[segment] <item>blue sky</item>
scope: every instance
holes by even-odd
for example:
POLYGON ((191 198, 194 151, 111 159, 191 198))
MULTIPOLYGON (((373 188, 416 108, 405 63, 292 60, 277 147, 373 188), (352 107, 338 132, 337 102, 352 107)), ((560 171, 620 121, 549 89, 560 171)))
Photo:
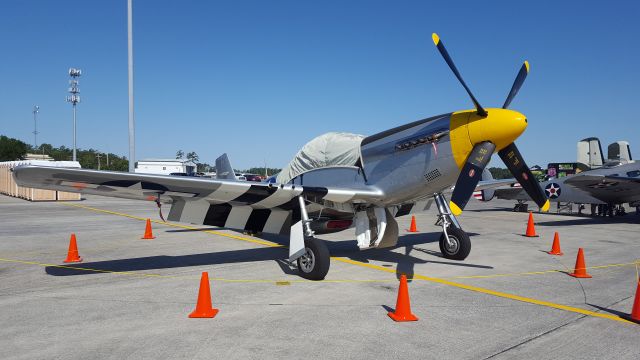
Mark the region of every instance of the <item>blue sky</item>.
MULTIPOLYGON (((530 75, 511 107, 527 115, 530 125, 517 143, 529 165, 560 161, 575 161, 577 140, 590 136, 600 137, 603 147, 616 140, 630 140, 634 158, 640 145, 640 120, 637 114, 639 71, 640 1, 448 1, 202 1, 134 0, 134 38, 136 142, 137 158, 173 157, 177 149, 199 153, 201 160, 212 163, 219 154, 227 152, 235 168, 267 165, 283 167, 304 143, 328 130, 370 134, 429 116, 473 107, 470 101, 431 42, 431 32, 438 32, 471 89, 484 107, 501 107, 523 59, 531 62, 530 75)), ((0 133, 33 143, 32 107, 39 104, 39 142, 72 146, 71 104, 65 103, 69 66, 84 70, 80 82, 82 102, 78 107, 78 146, 128 155, 126 0, 97 1, 4 0, 0 4, 0 133)), ((490 165, 502 165, 497 155, 490 165)))

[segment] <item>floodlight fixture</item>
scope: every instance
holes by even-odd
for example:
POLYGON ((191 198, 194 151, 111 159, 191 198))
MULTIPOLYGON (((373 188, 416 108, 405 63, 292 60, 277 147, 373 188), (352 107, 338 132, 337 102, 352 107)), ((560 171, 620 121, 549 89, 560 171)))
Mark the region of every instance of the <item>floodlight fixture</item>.
POLYGON ((73 77, 73 78, 81 76, 82 72, 80 69, 70 68, 68 72, 69 74, 69 76, 73 77))

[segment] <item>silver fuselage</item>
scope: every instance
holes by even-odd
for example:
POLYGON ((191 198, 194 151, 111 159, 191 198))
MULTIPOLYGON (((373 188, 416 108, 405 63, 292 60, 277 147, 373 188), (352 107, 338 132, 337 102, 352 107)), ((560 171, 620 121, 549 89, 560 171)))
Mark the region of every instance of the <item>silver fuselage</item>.
POLYGON ((361 146, 362 166, 327 167, 315 169, 293 179, 292 184, 307 186, 318 186, 370 190, 384 195, 374 199, 370 199, 366 202, 375 206, 386 207, 419 201, 451 187, 459 173, 459 168, 454 160, 449 139, 450 121, 450 113, 422 120, 376 134, 363 139, 361 146), (398 148, 407 143, 414 144, 408 147, 398 148))

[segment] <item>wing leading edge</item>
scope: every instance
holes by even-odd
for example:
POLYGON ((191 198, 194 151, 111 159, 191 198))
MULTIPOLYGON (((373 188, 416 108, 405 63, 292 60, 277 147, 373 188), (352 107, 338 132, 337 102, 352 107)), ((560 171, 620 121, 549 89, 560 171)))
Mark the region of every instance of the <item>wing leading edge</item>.
POLYGON ((581 190, 602 201, 609 203, 623 203, 636 201, 640 201, 640 179, 636 177, 626 177, 611 175, 602 175, 586 174, 584 175, 576 175, 566 179, 564 183, 581 190))
POLYGON ((14 169, 14 178, 20 186, 131 199, 173 203, 168 220, 272 233, 288 233, 290 222, 299 220, 299 207, 296 202, 297 196, 302 196, 310 203, 323 204, 328 201, 335 203, 362 202, 379 201, 382 196, 378 190, 366 188, 358 189, 346 189, 253 183, 229 180, 218 180, 158 175, 34 166, 22 166, 14 169))

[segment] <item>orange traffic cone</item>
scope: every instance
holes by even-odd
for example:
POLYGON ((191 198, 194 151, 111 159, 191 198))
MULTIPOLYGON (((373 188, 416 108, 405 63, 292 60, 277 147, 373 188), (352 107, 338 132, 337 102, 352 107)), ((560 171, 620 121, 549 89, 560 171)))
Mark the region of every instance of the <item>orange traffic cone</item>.
POLYGON ((416 224, 416 221, 415 216, 412 216, 411 224, 410 225, 410 229, 406 231, 411 232, 418 232, 416 224))
POLYGON ((150 219, 147 219, 146 222, 146 226, 144 236, 140 239, 155 239, 155 237, 153 236, 151 224, 150 219))
POLYGON ((197 303, 196 308, 189 316, 189 318, 214 318, 219 311, 219 309, 212 308, 210 288, 209 280, 208 276, 208 272, 203 272, 201 278, 199 291, 197 303))
POLYGON ((635 298, 631 314, 629 315, 623 315, 622 317, 626 319, 640 324, 640 280, 638 280, 638 284, 637 286, 635 298))
POLYGON ((67 258, 64 261, 64 263, 69 263, 82 262, 82 258, 79 255, 79 253, 77 247, 76 237, 74 233, 72 233, 70 239, 67 258))
POLYGON ((410 300, 408 290, 407 280, 406 275, 402 274, 400 280, 400 282, 395 312, 388 312, 388 316, 392 318, 395 322, 416 321, 419 319, 411 312, 410 305, 410 300))
POLYGON ((592 276, 587 273, 586 268, 584 257, 584 253, 582 248, 579 248, 578 251, 574 272, 568 275, 578 278, 592 278, 592 276))
POLYGON ((537 235, 535 230, 533 217, 532 212, 529 212, 529 217, 526 232, 525 236, 528 237, 537 237, 540 235, 537 235))
POLYGON ((560 247, 560 243, 559 236, 558 232, 555 232, 552 246, 551 251, 548 252, 548 254, 562 256, 563 254, 560 247))

